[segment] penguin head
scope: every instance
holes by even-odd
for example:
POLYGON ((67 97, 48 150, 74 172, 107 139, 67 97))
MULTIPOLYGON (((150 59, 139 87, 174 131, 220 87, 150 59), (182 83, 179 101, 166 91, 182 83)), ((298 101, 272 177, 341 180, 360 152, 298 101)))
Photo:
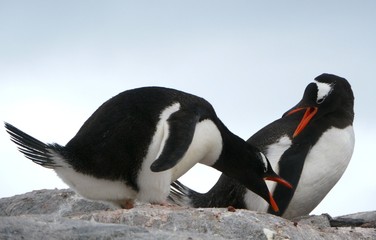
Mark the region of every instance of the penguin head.
POLYGON ((253 146, 249 144, 249 154, 252 159, 249 163, 251 165, 244 169, 253 169, 253 172, 244 171, 248 173, 247 174, 243 182, 247 188, 257 194, 269 203, 275 212, 278 212, 279 210, 278 206, 274 199, 272 195, 269 191, 267 186, 265 180, 273 181, 283 185, 289 188, 292 188, 292 185, 275 173, 268 159, 263 153, 253 146))
POLYGON ((318 109, 318 115, 324 115, 335 112, 348 115, 352 121, 354 117, 354 113, 353 109, 354 105, 354 97, 353 92, 349 83, 346 79, 335 75, 325 73, 315 78, 315 82, 317 89, 317 93, 316 102, 318 109))
POLYGON ((284 114, 283 117, 300 112, 305 112, 293 135, 293 139, 297 136, 312 122, 322 118, 323 116, 327 116, 332 114, 336 114, 343 119, 348 119, 348 124, 352 124, 354 116, 353 108, 354 104, 354 96, 350 85, 346 79, 336 76, 336 75, 324 73, 315 78, 315 82, 310 83, 306 88, 300 102, 295 106, 284 114))

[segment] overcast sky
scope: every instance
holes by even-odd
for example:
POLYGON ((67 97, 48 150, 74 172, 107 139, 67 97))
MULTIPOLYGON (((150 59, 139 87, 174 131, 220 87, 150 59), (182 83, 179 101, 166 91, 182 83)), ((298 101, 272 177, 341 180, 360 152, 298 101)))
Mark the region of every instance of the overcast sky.
MULTIPOLYGON (((353 157, 343 177, 313 213, 318 214, 325 212, 333 216, 367 210, 376 210, 376 183, 375 178, 376 160, 374 155, 376 130, 375 126, 376 106, 375 88, 376 50, 376 1, 368 1, 219 1, 0 1, 0 120, 9 122, 42 141, 66 144, 75 134, 84 122, 103 102, 120 92, 137 87, 153 85, 176 88, 205 98, 212 103, 223 122, 236 134, 245 139, 267 124, 278 118, 299 101, 307 84, 324 71, 347 78, 352 85, 355 96, 355 122, 356 144, 353 157)), ((0 197, 6 197, 37 189, 67 188, 52 170, 46 169, 23 157, 4 131, 0 131, 0 197)), ((195 170, 182 178, 184 183, 196 190, 205 191, 216 181, 218 173, 201 168, 195 170)))

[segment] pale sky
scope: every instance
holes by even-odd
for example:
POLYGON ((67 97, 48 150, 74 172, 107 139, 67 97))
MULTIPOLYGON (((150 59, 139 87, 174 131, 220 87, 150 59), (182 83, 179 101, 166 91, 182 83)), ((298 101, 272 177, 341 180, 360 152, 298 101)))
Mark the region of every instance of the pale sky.
MULTIPOLYGON (((349 80, 355 95, 355 124, 356 144, 353 157, 343 177, 313 213, 317 214, 328 213, 334 216, 361 211, 376 210, 376 184, 375 177, 376 161, 374 154, 376 130, 374 125, 376 113, 376 97, 374 93, 376 60, 376 1, 278 1, 272 2, 256 1, 51 1, 0 1, 0 120, 9 122, 29 134, 44 142, 54 142, 64 145, 72 138, 86 119, 106 100, 124 90, 151 85, 170 87, 189 92, 205 98, 212 103, 222 121, 236 134, 245 139, 267 124, 278 118, 300 100, 306 85, 323 72, 336 74, 349 80)), ((7 197, 37 189, 68 188, 52 171, 32 162, 19 153, 4 129, 0 133, 0 197, 7 197)), ((182 181, 194 189, 202 192, 208 190, 218 177, 218 173, 206 168, 196 168, 194 172, 189 172, 182 181)))

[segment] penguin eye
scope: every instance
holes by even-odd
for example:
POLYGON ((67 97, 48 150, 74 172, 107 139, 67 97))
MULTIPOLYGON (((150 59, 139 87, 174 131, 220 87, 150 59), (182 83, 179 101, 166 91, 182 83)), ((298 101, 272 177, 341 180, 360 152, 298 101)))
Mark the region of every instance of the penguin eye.
POLYGON ((262 165, 264 169, 264 173, 266 173, 268 170, 268 161, 265 155, 261 152, 259 152, 259 158, 261 161, 262 165))
POLYGON ((316 101, 319 105, 320 104, 323 102, 324 102, 324 101, 326 97, 326 96, 320 99, 316 99, 318 100, 316 101))

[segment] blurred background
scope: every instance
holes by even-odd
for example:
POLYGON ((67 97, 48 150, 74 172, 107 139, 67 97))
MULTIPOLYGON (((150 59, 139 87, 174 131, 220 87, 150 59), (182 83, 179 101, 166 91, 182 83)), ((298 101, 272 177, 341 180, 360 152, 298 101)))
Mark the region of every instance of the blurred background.
MULTIPOLYGON (((376 160, 374 155, 376 103, 375 89, 376 48, 376 1, 282 1, 276 2, 252 1, 36 1, 0 1, 0 120, 8 122, 44 142, 66 144, 75 134, 84 122, 104 101, 125 90, 143 86, 166 86, 189 92, 203 97, 212 103, 222 121, 236 134, 245 139, 267 124, 278 118, 299 101, 307 84, 323 72, 332 73, 347 78, 352 85, 355 96, 355 121, 356 145, 352 160, 343 177, 313 213, 317 214, 328 213, 333 216, 362 211, 375 210, 376 186, 375 176, 376 160)), ((4 130, 0 130, 0 197, 7 197, 37 189, 68 188, 51 170, 46 169, 23 157, 4 130)), ((215 183, 219 175, 218 171, 202 166, 197 166, 181 178, 182 182, 199 192, 205 192, 215 183)))

